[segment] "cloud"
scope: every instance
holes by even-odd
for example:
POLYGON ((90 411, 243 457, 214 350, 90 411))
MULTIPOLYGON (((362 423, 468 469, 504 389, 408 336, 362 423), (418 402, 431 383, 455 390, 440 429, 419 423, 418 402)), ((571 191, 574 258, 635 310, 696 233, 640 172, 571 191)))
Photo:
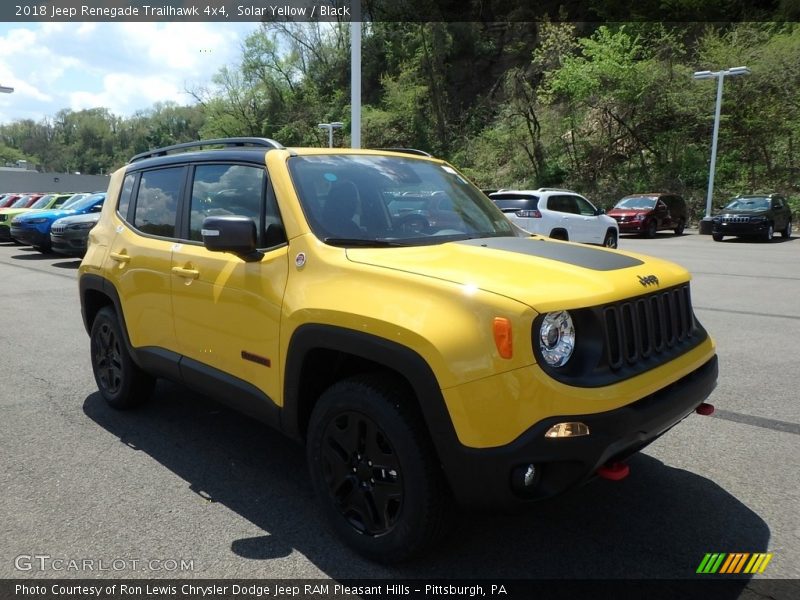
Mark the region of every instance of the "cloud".
POLYGON ((238 63, 243 38, 258 27, 253 23, 136 23, 132 22, 80 23, 46 23, 37 24, 0 24, 0 84, 15 87, 15 93, 0 101, 3 119, 32 118, 38 120, 66 108, 76 109, 104 107, 116 114, 126 116, 151 107, 155 102, 170 101, 185 104, 193 101, 184 89, 205 85, 221 67, 238 63))

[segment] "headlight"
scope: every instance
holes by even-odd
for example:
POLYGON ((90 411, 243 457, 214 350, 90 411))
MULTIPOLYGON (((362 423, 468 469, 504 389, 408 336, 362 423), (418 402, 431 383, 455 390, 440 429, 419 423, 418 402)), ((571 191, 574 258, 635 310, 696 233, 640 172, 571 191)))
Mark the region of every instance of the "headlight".
POLYGON ((539 328, 538 341, 539 349, 544 360, 550 367, 560 367, 565 365, 572 355, 575 347, 575 330, 571 315, 566 311, 560 311, 546 314, 539 328))
POLYGON ((766 217, 764 216, 754 216, 750 217, 750 219, 751 222, 762 222, 766 220, 766 217))
POLYGON ((647 215, 643 213, 639 213, 634 216, 634 220, 637 221, 644 221, 647 215))
POLYGON ((39 224, 47 222, 49 220, 46 218, 32 218, 25 221, 29 224, 39 224))
POLYGON ((96 222, 85 222, 73 224, 68 226, 68 229, 73 230, 87 230, 93 228, 96 224, 96 222))

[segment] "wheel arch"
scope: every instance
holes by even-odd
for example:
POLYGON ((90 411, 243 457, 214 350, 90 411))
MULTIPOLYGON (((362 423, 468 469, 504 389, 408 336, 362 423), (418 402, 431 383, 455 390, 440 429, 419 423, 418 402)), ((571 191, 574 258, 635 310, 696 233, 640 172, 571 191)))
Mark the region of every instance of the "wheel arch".
POLYGON ((569 241, 569 234, 566 228, 560 227, 556 227, 551 230, 549 236, 551 238, 565 241, 569 241))
POLYGON ((457 438, 435 375, 425 360, 416 352, 398 343, 370 334, 330 325, 308 324, 296 329, 289 343, 284 378, 284 400, 281 419, 282 428, 288 436, 304 441, 311 413, 320 394, 336 381, 357 373, 379 372, 396 379, 398 385, 406 387, 427 428, 427 432, 441 459, 447 443, 452 444, 457 438))
POLYGON ((117 315, 124 340, 128 348, 132 347, 130 341, 118 293, 111 283, 104 278, 97 275, 87 274, 81 276, 79 280, 79 288, 82 317, 87 334, 91 333, 92 325, 97 314, 104 306, 112 306, 117 315))

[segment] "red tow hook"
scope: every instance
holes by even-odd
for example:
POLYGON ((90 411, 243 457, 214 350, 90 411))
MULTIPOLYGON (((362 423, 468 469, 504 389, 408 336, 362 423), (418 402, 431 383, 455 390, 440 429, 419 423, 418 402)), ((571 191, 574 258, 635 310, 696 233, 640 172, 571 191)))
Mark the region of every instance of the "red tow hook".
POLYGON ((613 481, 619 481, 627 477, 630 472, 629 466, 621 462, 615 462, 613 463, 609 463, 598 468, 597 473, 599 477, 613 481))
POLYGON ((697 414, 705 416, 710 416, 715 412, 715 408, 712 404, 706 403, 702 403, 694 410, 697 414))

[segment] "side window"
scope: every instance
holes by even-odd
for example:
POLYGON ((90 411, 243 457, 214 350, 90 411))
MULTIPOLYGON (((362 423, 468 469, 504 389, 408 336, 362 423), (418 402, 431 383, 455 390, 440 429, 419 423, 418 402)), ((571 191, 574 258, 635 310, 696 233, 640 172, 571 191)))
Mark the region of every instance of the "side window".
POLYGON ((117 210, 118 214, 126 221, 128 217, 128 212, 133 192, 136 175, 131 173, 125 177, 119 199, 117 210))
POLYGON ((587 200, 581 197, 576 196, 574 198, 579 214, 586 216, 596 216, 596 210, 594 206, 587 200))
POLYGON ((557 196, 552 196, 548 202, 548 207, 552 210, 564 213, 573 214, 579 214, 578 206, 576 202, 576 196, 570 196, 561 195, 557 196))
POLYGON ((143 172, 141 176, 137 197, 134 218, 134 226, 141 232, 164 237, 175 237, 175 231, 178 201, 185 171, 183 167, 176 167, 143 172))
POLYGON ((265 178, 264 168, 243 165, 225 164, 199 165, 195 169, 191 198, 189 226, 189 240, 202 241, 201 231, 203 220, 209 216, 234 215, 250 217, 259 226, 265 178))

